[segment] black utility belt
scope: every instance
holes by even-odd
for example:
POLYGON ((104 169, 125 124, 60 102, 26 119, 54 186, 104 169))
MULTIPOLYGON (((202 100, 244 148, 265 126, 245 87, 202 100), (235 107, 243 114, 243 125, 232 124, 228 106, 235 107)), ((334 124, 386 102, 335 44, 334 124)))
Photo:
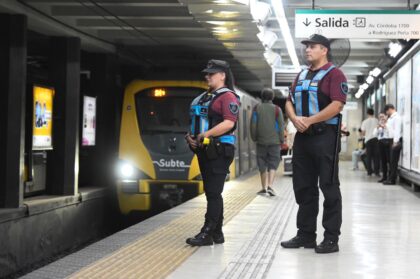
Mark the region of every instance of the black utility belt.
POLYGON ((334 131, 336 131, 337 127, 337 124, 328 124, 324 122, 319 122, 321 123, 316 123, 311 125, 304 133, 308 135, 320 135, 324 133, 328 130, 330 129, 334 131))
POLYGON ((234 145, 220 142, 221 141, 216 138, 212 138, 214 139, 211 139, 209 144, 204 146, 203 150, 209 160, 217 159, 221 156, 229 157, 233 157, 235 148, 234 145))

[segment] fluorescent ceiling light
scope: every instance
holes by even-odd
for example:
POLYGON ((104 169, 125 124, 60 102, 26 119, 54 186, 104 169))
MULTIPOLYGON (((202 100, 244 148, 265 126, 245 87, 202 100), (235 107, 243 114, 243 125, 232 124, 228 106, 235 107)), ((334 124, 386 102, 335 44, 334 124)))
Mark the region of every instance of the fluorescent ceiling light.
POLYGON ((221 12, 214 13, 214 17, 219 18, 227 19, 234 18, 240 15, 241 14, 237 11, 219 11, 221 12))
POLYGON ((270 4, 262 2, 259 2, 255 0, 251 2, 250 9, 251 14, 253 18, 257 23, 259 25, 264 26, 271 14, 271 9, 270 4))
POLYGON ((214 10, 210 9, 206 11, 204 12, 206 13, 213 13, 213 11, 214 10))
POLYGON ((278 39, 277 35, 274 32, 266 30, 266 31, 258 33, 257 36, 262 43, 265 48, 267 48, 271 49, 272 47, 278 39))
POLYGON ((238 46, 239 45, 235 42, 224 42, 223 44, 226 48, 231 49, 232 49, 238 46))
POLYGON ((368 84, 370 84, 374 81, 374 77, 372 76, 368 76, 366 80, 367 85, 368 84))
POLYGON ((360 87, 364 90, 365 90, 370 86, 366 83, 365 83, 360 87))
POLYGON ((223 15, 227 15, 227 16, 231 15, 235 15, 239 13, 238 11, 220 11, 219 13, 223 15))
POLYGON ((206 23, 214 25, 225 25, 228 23, 225 21, 206 21, 206 23))
POLYGON ((369 76, 370 75, 374 77, 378 77, 382 71, 380 68, 376 67, 371 71, 369 72, 369 76))
POLYGON ((214 3, 219 4, 227 4, 231 1, 227 0, 213 0, 214 3))
POLYGON ((220 34, 228 34, 229 32, 229 30, 213 30, 213 33, 220 34))
POLYGON ((283 5, 282 0, 271 0, 272 6, 276 15, 277 20, 281 29, 282 35, 286 44, 287 49, 293 65, 296 70, 300 70, 300 66, 299 61, 297 56, 293 38, 290 32, 290 28, 289 28, 287 19, 285 14, 283 5))
POLYGON ((388 53, 390 56, 395 58, 400 52, 402 49, 402 48, 401 44, 397 43, 395 43, 391 42, 389 45, 389 49, 388 53))

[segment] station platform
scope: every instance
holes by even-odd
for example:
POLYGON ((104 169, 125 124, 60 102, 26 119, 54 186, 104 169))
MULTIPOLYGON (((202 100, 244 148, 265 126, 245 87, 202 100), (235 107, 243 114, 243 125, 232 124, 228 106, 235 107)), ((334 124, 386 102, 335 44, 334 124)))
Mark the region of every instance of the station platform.
MULTIPOLYGON (((349 162, 340 162, 340 175, 343 200, 343 223, 340 241, 340 252, 326 255, 317 254, 311 249, 285 249, 280 246, 280 241, 294 236, 296 232, 295 220, 297 208, 294 198, 291 177, 284 176, 279 172, 274 188, 278 195, 274 197, 262 196, 256 194, 260 187, 259 176, 255 173, 227 183, 224 194, 225 204, 225 222, 224 231, 226 240, 224 244, 197 248, 185 245, 185 239, 197 233, 203 222, 205 199, 202 195, 185 203, 126 229, 46 266, 24 276, 23 278, 180 278, 369 278, 420 278, 420 196, 399 185, 387 186, 377 183, 378 177, 367 177, 364 171, 351 171, 349 162)), ((323 195, 318 220, 318 242, 322 241, 323 229, 321 223, 323 195)))

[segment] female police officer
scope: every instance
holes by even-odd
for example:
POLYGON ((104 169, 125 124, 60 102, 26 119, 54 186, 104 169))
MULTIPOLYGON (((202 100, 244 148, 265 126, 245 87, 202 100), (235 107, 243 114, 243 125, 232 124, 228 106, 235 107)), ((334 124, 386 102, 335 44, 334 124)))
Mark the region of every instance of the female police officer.
POLYGON ((206 74, 206 79, 208 83, 209 89, 192 101, 190 114, 191 118, 191 132, 185 136, 190 147, 197 155, 207 200, 207 210, 204 225, 199 233, 195 236, 187 239, 186 242, 193 246, 213 245, 213 243, 224 243, 224 238, 222 230, 223 218, 223 202, 222 193, 226 176, 229 171, 229 167, 233 160, 234 154, 234 148, 235 136, 232 134, 236 127, 239 109, 239 97, 233 92, 233 77, 227 62, 219 60, 209 60, 207 68, 202 71, 206 74))

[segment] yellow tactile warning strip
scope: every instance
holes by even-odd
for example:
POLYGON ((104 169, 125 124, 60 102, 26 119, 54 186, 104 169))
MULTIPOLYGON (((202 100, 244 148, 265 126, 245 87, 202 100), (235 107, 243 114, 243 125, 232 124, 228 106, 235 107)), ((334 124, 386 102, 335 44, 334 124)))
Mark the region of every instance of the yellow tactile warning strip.
MULTIPOLYGON (((150 233, 144 237, 122 248, 76 273, 72 274, 69 278, 150 278, 165 278, 199 248, 191 247, 185 243, 185 239, 197 233, 203 222, 203 216, 205 212, 204 202, 201 207, 193 210, 191 212, 176 219, 164 226, 150 233)), ((257 175, 243 181, 234 181, 229 183, 235 184, 224 192, 225 223, 231 219, 248 204, 255 198, 259 185, 259 177, 257 175)))

